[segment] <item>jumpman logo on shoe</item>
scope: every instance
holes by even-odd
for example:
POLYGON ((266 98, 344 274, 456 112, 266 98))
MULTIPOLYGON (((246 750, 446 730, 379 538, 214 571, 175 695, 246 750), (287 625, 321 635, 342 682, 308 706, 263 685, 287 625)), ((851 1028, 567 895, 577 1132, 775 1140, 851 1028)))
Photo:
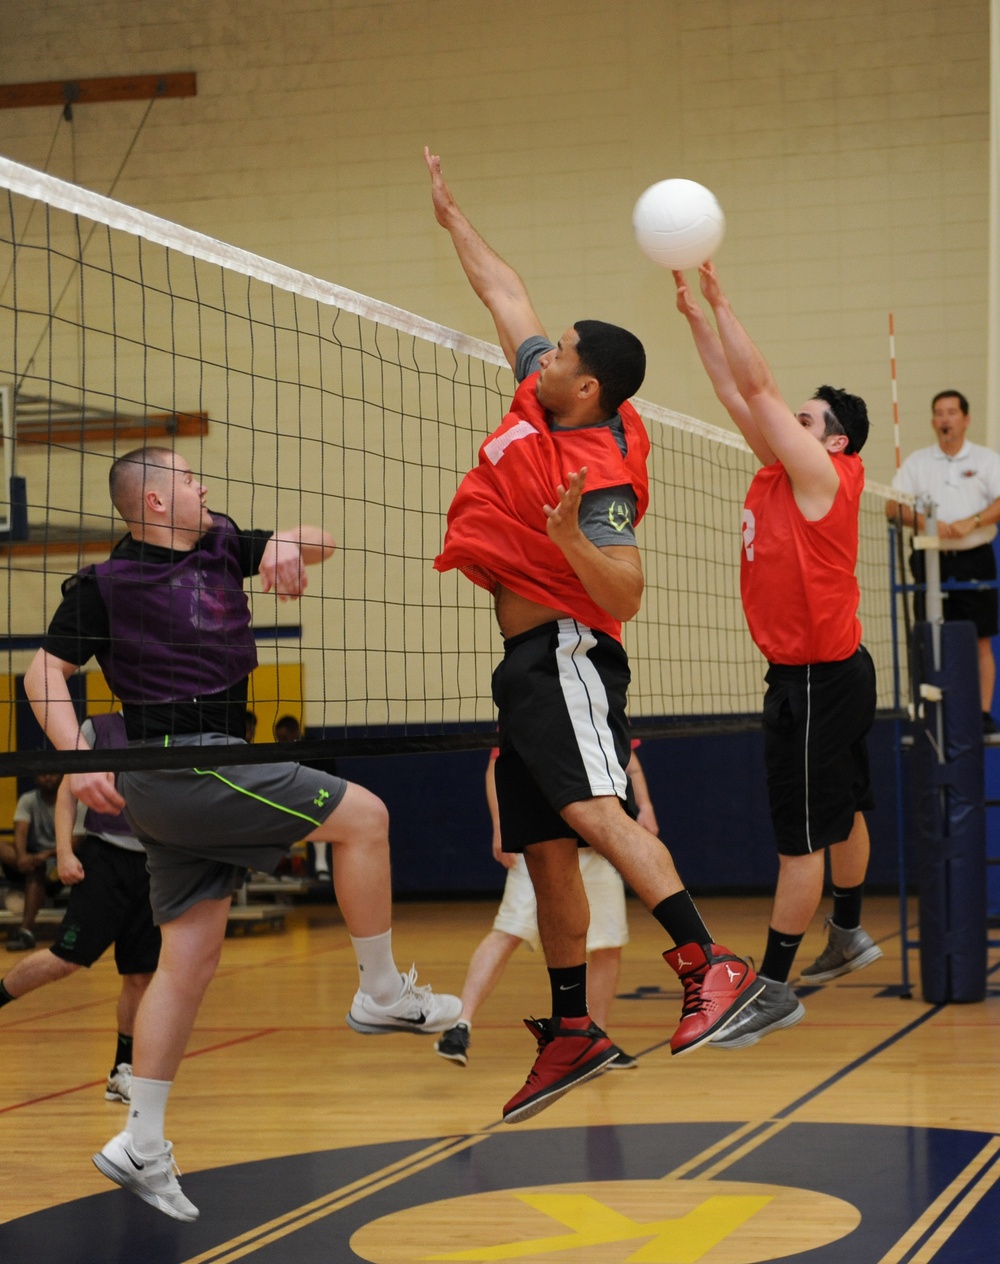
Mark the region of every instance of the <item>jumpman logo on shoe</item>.
POLYGON ((678 968, 685 967, 690 967, 692 963, 687 962, 678 952, 677 960, 677 964, 678 968))
POLYGON ((740 976, 740 971, 734 969, 726 962, 726 968, 729 978, 730 984, 735 983, 740 976))

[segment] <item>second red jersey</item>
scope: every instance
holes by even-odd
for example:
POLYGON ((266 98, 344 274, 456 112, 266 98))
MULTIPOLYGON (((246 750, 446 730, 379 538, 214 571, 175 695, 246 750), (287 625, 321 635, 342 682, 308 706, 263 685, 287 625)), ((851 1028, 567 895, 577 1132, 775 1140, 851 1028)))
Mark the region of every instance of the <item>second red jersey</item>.
POLYGON ((797 506, 788 474, 779 461, 760 469, 754 477, 744 503, 741 590, 744 609, 751 636, 769 662, 791 665, 839 661, 850 657, 860 645, 861 627, 858 612, 860 593, 856 575, 860 499, 864 484, 864 469, 859 455, 836 454, 831 457, 841 483, 832 507, 822 519, 807 522, 797 506))

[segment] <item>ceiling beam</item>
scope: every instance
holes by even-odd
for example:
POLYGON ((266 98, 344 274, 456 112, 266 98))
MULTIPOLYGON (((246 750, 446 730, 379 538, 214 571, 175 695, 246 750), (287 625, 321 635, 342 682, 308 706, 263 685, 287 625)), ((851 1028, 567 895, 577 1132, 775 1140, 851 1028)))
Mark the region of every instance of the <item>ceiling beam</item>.
POLYGON ((154 74, 14 84, 0 84, 0 109, 6 109, 56 105, 61 106, 159 98, 193 97, 197 94, 196 75, 193 71, 158 75, 154 74))

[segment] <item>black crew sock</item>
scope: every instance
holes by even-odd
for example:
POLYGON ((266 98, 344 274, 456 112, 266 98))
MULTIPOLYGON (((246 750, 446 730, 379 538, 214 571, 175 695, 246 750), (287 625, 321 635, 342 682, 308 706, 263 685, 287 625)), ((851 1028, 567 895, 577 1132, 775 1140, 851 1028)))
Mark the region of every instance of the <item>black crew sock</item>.
POLYGON ((764 957, 758 974, 776 982, 787 982, 798 949, 803 938, 802 934, 793 934, 785 933, 769 927, 767 944, 764 957))
POLYGON ((122 1062, 131 1065, 132 1061, 133 1041, 133 1036, 118 1033, 115 1060, 112 1070, 112 1074, 122 1062))
POLYGON ((586 962, 578 966, 562 968, 548 968, 552 997, 552 1017, 578 1018, 587 1016, 587 971, 586 962))
POLYGON ((0 1008, 18 998, 16 998, 10 995, 6 989, 2 980, 0 980, 0 1008))
POLYGON ((670 936, 675 946, 691 943, 705 945, 714 942, 697 909, 689 892, 685 889, 680 891, 658 903, 651 911, 654 917, 670 936))
POLYGON ((832 920, 834 925, 843 930, 854 930, 860 926, 864 884, 849 888, 839 888, 834 886, 832 891, 833 899, 833 913, 832 920))

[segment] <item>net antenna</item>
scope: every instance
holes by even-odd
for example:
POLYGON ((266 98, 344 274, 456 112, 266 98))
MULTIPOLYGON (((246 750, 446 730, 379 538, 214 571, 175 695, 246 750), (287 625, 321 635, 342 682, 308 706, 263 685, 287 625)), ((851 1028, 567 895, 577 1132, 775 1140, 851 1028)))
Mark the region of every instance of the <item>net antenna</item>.
POLYGON ((2 486, 0 486, 0 539, 14 537, 14 505, 15 445, 14 390, 10 385, 0 385, 0 445, 2 449, 2 486))
POLYGON ((893 311, 888 314, 889 327, 890 369, 893 418, 893 428, 895 455, 895 466, 897 473, 901 467, 901 448, 897 382, 894 319, 893 311))
MULTIPOLYGON (((18 425, 18 473, 27 479, 31 540, 6 547, 0 576, 0 676, 12 681, 25 670, 60 599, 60 585, 123 533, 107 499, 110 459, 143 444, 112 420, 167 418, 164 446, 174 446, 209 487, 209 506, 247 528, 310 523, 328 530, 339 546, 333 559, 313 570, 302 602, 281 604, 251 586, 251 606, 260 667, 250 679, 259 740, 253 746, 217 748, 216 762, 264 762, 288 755, 268 740, 274 719, 289 713, 299 718, 311 741, 296 748, 298 757, 486 748, 495 741, 490 676, 501 646, 488 594, 458 575, 433 572, 455 488, 506 411, 515 385, 501 348, 0 157, 0 276, 11 275, 0 295, 0 382, 20 382, 24 397, 73 402, 86 424, 43 414, 34 444, 18 425), (169 427, 182 415, 208 419, 191 435, 169 427), (74 310, 57 302, 69 273, 73 273, 74 310), (83 556, 90 531, 95 555, 83 556)), ((642 611, 624 632, 633 675, 629 709, 637 737, 757 728, 766 666, 745 629, 739 585, 742 504, 757 463, 741 436, 641 398, 634 402, 651 433, 651 505, 639 533, 647 580, 642 611)), ((885 502, 891 490, 869 482, 862 499, 859 577, 865 638, 879 668, 882 706, 892 707, 891 660, 895 639, 885 534, 885 502)), ((36 772, 53 754, 27 748, 25 728, 0 714, 0 774, 36 772)), ((211 750, 141 748, 115 753, 115 767, 210 765, 211 750)), ((77 681, 81 714, 111 705, 90 665, 77 681)), ((105 767, 111 756, 71 751, 59 756, 58 771, 105 767)))
MULTIPOLYGON (((894 315, 891 310, 888 315, 890 368, 895 466, 897 474, 901 468, 901 443, 897 380, 897 368, 895 340, 894 315)), ((896 499, 895 529, 896 563, 900 582, 905 583, 906 565, 902 500, 896 499)), ((912 681, 911 642, 911 609, 908 595, 905 590, 900 593, 902 606, 908 680, 912 681)))

